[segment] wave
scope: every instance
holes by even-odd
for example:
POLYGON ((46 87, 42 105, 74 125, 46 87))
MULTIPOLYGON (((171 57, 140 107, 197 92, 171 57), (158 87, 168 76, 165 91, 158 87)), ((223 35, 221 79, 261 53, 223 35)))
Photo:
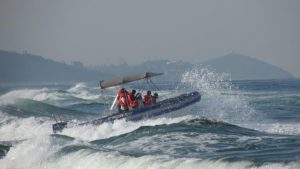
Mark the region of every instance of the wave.
POLYGON ((87 120, 93 118, 99 117, 99 113, 104 111, 108 107, 107 102, 114 99, 112 96, 106 95, 102 97, 100 91, 95 92, 95 88, 90 89, 86 86, 80 83, 68 89, 64 90, 55 88, 29 89, 19 89, 10 91, 0 96, 0 110, 7 113, 7 114, 19 117, 43 117, 60 116, 64 120, 76 119, 79 120, 87 120), (96 99, 96 101, 94 96, 102 98, 100 99, 96 99), (87 100, 89 96, 91 100, 87 100))
POLYGON ((171 168, 181 169, 190 168, 198 168, 200 167, 205 169, 220 168, 220 169, 227 168, 236 169, 234 168, 257 169, 294 169, 299 168, 300 164, 299 162, 290 162, 284 163, 280 162, 274 163, 267 163, 259 165, 247 160, 243 160, 235 162, 223 160, 207 160, 196 158, 176 158, 164 155, 159 155, 155 156, 151 155, 139 156, 137 157, 115 151, 101 150, 100 148, 96 149, 88 145, 77 140, 70 141, 58 144, 54 144, 53 137, 45 137, 43 138, 38 138, 31 140, 25 141, 12 148, 5 158, 0 160, 0 165, 2 169, 15 168, 30 168, 34 169, 43 168, 55 168, 59 169, 66 168, 86 168, 91 169, 95 168, 99 169, 104 168, 146 168, 162 168, 166 169, 171 168), (60 152, 64 149, 64 153, 60 152))
POLYGON ((91 140, 102 139, 120 135, 123 134, 128 133, 137 129, 142 126, 153 126, 163 124, 167 124, 176 123, 191 117, 192 116, 182 116, 184 117, 180 117, 172 118, 162 117, 158 119, 150 119, 133 122, 131 121, 127 121, 123 119, 121 120, 117 120, 112 123, 108 122, 100 125, 96 125, 75 126, 71 128, 67 128, 63 130, 61 134, 66 135, 84 140, 93 141, 91 140))
MULTIPOLYGON (((299 135, 300 131, 296 123, 299 116, 299 112, 300 108, 299 99, 299 92, 295 89, 299 88, 299 81, 294 81, 290 87, 286 82, 282 84, 280 79, 278 85, 284 88, 278 91, 278 88, 267 90, 258 90, 267 86, 258 81, 250 82, 245 81, 239 82, 232 82, 229 75, 223 73, 219 74, 209 69, 201 67, 195 67, 190 70, 185 72, 182 76, 182 83, 193 89, 201 92, 202 96, 201 101, 197 106, 194 113, 192 113, 195 118, 199 116, 226 122, 233 124, 266 132, 282 134, 294 134, 299 135), (246 83, 241 87, 236 85, 240 83, 246 83), (255 86, 251 85, 255 82, 255 86)), ((272 84, 273 81, 265 81, 266 84, 272 84)))
POLYGON ((101 99, 102 96, 103 98, 103 95, 101 95, 99 88, 94 87, 90 87, 88 86, 84 83, 79 83, 67 90, 67 92, 74 96, 78 98, 81 98, 87 100, 94 100, 101 99))
POLYGON ((90 142, 93 143, 103 143, 103 141, 110 144, 111 143, 116 141, 114 140, 124 140, 125 137, 128 142, 128 138, 137 139, 141 138, 141 137, 157 135, 162 135, 172 133, 179 133, 179 132, 183 133, 187 133, 191 132, 196 133, 203 133, 224 134, 233 135, 231 134, 240 135, 249 135, 247 136, 255 135, 260 132, 253 130, 244 128, 224 122, 218 121, 209 120, 204 118, 200 119, 201 118, 197 118, 195 119, 189 119, 181 121, 177 123, 165 124, 160 124, 152 126, 141 126, 135 130, 131 132, 113 137, 108 138, 107 141, 100 139, 102 140, 97 140, 90 142))
POLYGON ((45 100, 54 96, 52 96, 53 94, 51 93, 49 94, 50 89, 44 88, 42 89, 24 89, 14 90, 2 95, 1 94, 0 101, 1 105, 14 104, 17 100, 22 99, 30 99, 40 101, 45 100))
POLYGON ((22 118, 29 117, 49 117, 53 118, 53 116, 59 118, 63 120, 70 120, 74 119, 83 120, 87 120, 95 118, 96 116, 94 113, 82 112, 75 110, 63 108, 49 104, 42 102, 33 100, 25 99, 18 99, 15 103, 11 105, 1 106, 0 109, 8 114, 11 115, 18 117, 24 117, 22 118))
MULTIPOLYGON (((191 119, 176 123, 151 126, 142 126, 132 132, 108 138, 91 141, 89 146, 82 147, 82 149, 93 149, 93 151, 109 151, 118 152, 126 155, 130 155, 135 157, 148 156, 154 156, 165 155, 174 158, 184 158, 182 157, 196 158, 204 160, 221 160, 230 162, 234 162, 246 160, 251 162, 256 165, 261 165, 266 162, 288 162, 297 161, 300 150, 300 137, 298 136, 271 134, 241 127, 223 122, 217 121, 213 121, 206 119, 191 119)), ((68 150, 72 149, 72 152, 81 150, 79 145, 73 149, 71 145, 68 150)))
POLYGON ((196 168, 200 167, 205 168, 298 168, 300 164, 298 160, 300 138, 281 135, 270 134, 245 128, 219 121, 215 121, 206 119, 189 119, 167 124, 163 124, 148 126, 142 126, 130 132, 112 137, 90 141, 81 140, 76 137, 55 134, 42 137, 40 136, 26 140, 14 145, 2 160, 0 160, 0 165, 6 168, 89 168, 130 168, 134 167, 141 168, 196 168), (27 155, 32 153, 32 157, 27 155))
POLYGON ((115 99, 111 96, 108 96, 102 95, 100 90, 96 88, 89 87, 81 83, 80 83, 68 89, 64 90, 63 90, 55 88, 49 89, 50 88, 34 89, 19 89, 10 91, 0 96, 0 104, 2 105, 13 104, 20 99, 27 99, 37 101, 41 101, 50 104, 63 107, 81 103, 107 103, 107 100, 111 100, 115 99))
POLYGON ((0 112, 1 121, 0 128, 0 141, 20 140, 37 137, 38 136, 45 136, 51 134, 52 132, 51 126, 54 122, 54 120, 42 118, 34 117, 21 118, 10 116, 9 117, 6 113, 0 112))

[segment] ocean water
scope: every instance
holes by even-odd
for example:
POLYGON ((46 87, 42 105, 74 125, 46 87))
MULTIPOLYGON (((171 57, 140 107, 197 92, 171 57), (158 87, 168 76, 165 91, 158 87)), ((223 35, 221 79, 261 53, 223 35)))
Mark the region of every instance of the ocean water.
MULTIPOLYGON (((190 168, 209 169, 237 168, 254 169, 258 168, 267 169, 300 169, 300 79, 280 80, 231 81, 229 75, 216 73, 207 69, 195 68, 183 74, 180 82, 157 82, 158 92, 161 100, 192 91, 199 91, 202 96, 201 101, 183 110, 154 118, 134 122, 121 120, 96 126, 76 126, 77 123, 101 117, 112 113, 109 108, 119 87, 117 87, 101 91, 96 83, 60 84, 26 84, 22 85, 10 84, 0 84, 0 169, 39 169, 43 168, 56 169, 75 168, 86 169, 138 169, 142 168, 157 169, 186 169, 190 168), (51 125, 56 122, 54 118, 69 121, 75 125, 58 134, 53 134, 51 125)), ((133 83, 125 87, 141 90, 142 83, 133 83)))

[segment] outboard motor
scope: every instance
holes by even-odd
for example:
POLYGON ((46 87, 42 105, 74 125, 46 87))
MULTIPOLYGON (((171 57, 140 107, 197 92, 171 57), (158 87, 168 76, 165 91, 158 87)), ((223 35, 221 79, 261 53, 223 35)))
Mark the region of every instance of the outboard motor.
POLYGON ((60 122, 56 123, 52 125, 53 133, 61 132, 66 126, 67 124, 67 122, 60 122))

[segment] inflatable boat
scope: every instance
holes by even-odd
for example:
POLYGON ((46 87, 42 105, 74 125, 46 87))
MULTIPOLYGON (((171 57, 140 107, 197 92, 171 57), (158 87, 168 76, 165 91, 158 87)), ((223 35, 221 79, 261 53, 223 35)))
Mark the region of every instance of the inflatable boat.
MULTIPOLYGON (((140 107, 130 111, 124 112, 115 113, 108 116, 97 119, 90 121, 78 124, 78 126, 87 125, 98 125, 102 124, 106 122, 114 122, 115 120, 124 119, 130 121, 136 121, 150 118, 177 111, 193 104, 200 101, 201 97, 200 93, 196 91, 184 94, 174 97, 163 100, 152 105, 140 107)), ((130 76, 124 77, 123 79, 119 79, 110 81, 101 81, 99 86, 103 89, 109 87, 118 85, 142 79, 147 79, 154 76, 161 75, 160 73, 155 73, 145 72, 147 73, 130 76)), ((68 127, 68 122, 58 122, 54 124, 53 123, 52 128, 54 133, 61 132, 64 128, 68 127)), ((111 108, 111 110, 114 106, 115 100, 111 108)))

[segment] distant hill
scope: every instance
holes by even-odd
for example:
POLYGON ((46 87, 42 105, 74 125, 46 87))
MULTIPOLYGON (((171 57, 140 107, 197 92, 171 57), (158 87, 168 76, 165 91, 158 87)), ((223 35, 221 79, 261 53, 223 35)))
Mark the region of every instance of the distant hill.
POLYGON ((209 60, 201 63, 202 64, 208 66, 208 68, 215 70, 218 72, 221 72, 230 73, 232 78, 236 80, 242 80, 247 79, 251 80, 258 79, 278 79, 293 78, 293 77, 289 72, 285 71, 278 67, 262 61, 251 57, 239 54, 233 53, 232 53, 225 56, 209 60))
POLYGON ((129 65, 125 63, 118 65, 103 65, 97 66, 92 69, 87 69, 79 62, 75 62, 71 65, 66 64, 43 58, 43 57, 25 53, 21 54, 20 53, 3 51, 0 50, 0 83, 27 83, 50 82, 69 82, 96 81, 106 79, 110 79, 114 77, 119 77, 125 75, 149 71, 166 73, 164 74, 166 75, 155 78, 158 80, 180 80, 182 75, 185 71, 190 70, 193 66, 198 65, 205 67, 220 73, 224 72, 231 74, 231 78, 234 80, 270 79, 294 78, 291 74, 277 67, 254 58, 238 54, 232 53, 225 56, 198 63, 189 63, 181 61, 159 60, 151 61, 147 61, 139 65, 129 65))
POLYGON ((0 83, 28 83, 51 82, 69 82, 92 81, 96 81, 107 78, 112 76, 95 70, 91 70, 84 68, 80 62, 76 62, 72 65, 68 65, 63 63, 55 62, 55 61, 43 58, 43 57, 25 53, 21 54, 20 53, 3 51, 0 50, 0 83))
POLYGON ((181 61, 160 60, 152 61, 147 61, 139 65, 129 65, 125 63, 120 65, 101 65, 95 68, 104 72, 109 72, 117 76, 121 76, 138 72, 149 71, 160 72, 164 72, 165 76, 158 77, 158 79, 169 80, 180 80, 183 73, 191 68, 196 65, 200 65, 200 67, 205 67, 219 73, 230 73, 233 80, 244 80, 267 79, 275 79, 294 78, 291 74, 277 67, 267 63, 254 58, 238 54, 232 53, 225 56, 198 63, 188 63, 181 61))

